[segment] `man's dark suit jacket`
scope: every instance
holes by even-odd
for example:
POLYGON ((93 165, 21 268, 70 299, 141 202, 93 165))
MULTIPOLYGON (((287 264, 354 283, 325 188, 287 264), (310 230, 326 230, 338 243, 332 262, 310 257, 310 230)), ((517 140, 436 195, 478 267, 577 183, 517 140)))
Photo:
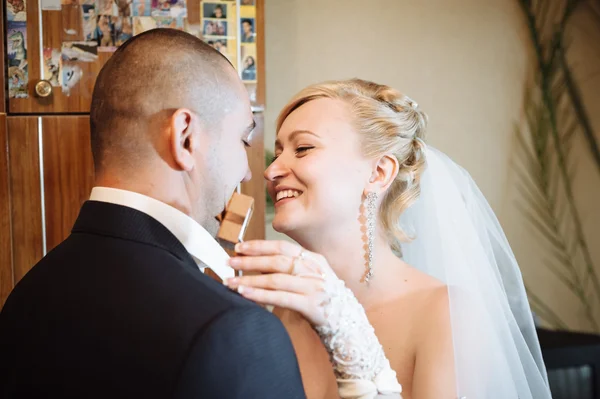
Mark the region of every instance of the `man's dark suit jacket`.
POLYGON ((202 273, 184 247, 169 230, 150 216, 128 207, 89 200, 84 204, 70 236, 46 256, 16 285, 0 315, 0 398, 126 398, 289 399, 305 397, 296 357, 288 335, 279 320, 267 311, 243 298, 202 273))

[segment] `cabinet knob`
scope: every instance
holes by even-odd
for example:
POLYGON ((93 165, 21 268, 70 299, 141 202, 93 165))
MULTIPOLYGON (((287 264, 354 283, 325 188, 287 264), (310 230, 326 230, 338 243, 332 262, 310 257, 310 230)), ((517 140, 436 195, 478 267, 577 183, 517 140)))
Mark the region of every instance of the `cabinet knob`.
POLYGON ((40 80, 35 86, 35 92, 37 96, 43 98, 47 97, 51 95, 53 89, 51 83, 47 80, 40 80))

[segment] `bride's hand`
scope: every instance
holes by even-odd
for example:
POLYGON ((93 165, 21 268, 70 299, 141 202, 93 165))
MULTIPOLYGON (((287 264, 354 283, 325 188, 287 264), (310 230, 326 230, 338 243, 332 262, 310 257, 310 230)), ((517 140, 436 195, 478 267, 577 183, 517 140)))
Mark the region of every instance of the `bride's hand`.
POLYGON ((324 307, 329 301, 329 295, 326 289, 326 278, 337 278, 326 260, 322 255, 310 252, 295 244, 284 241, 273 241, 255 240, 242 243, 236 245, 236 251, 240 256, 232 257, 229 262, 232 268, 245 272, 255 272, 266 273, 261 275, 249 275, 231 278, 224 282, 229 288, 237 290, 243 297, 261 304, 285 308, 301 313, 313 326, 317 327, 326 324, 324 307))
POLYGON ((341 398, 380 397, 383 393, 390 394, 397 398, 402 389, 363 308, 353 294, 335 274, 323 256, 307 251, 295 244, 283 241, 268 241, 256 240, 236 245, 236 252, 244 256, 237 256, 229 259, 232 267, 243 272, 253 272, 268 273, 263 275, 250 275, 229 279, 224 283, 232 289, 236 289, 245 297, 258 303, 285 308, 299 312, 312 324, 328 352, 339 384, 339 390, 341 398))

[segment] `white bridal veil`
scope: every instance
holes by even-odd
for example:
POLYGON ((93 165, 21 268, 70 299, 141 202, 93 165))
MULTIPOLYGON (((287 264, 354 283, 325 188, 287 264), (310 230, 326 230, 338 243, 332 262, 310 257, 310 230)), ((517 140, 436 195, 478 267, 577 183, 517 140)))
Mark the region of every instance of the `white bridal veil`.
POLYGON ((403 257, 407 263, 446 283, 448 288, 455 357, 455 367, 457 382, 457 398, 478 399, 542 399, 551 398, 540 348, 520 271, 511 249, 499 223, 485 198, 468 173, 444 154, 426 145, 426 169, 421 179, 421 196, 401 217, 401 224, 405 231, 416 238, 412 242, 402 245, 403 257))

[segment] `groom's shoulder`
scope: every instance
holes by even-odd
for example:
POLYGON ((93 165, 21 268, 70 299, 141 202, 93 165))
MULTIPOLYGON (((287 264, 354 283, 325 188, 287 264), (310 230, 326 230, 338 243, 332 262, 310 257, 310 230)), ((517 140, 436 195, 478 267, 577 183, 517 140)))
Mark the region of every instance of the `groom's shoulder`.
POLYGON ((16 287, 13 297, 21 297, 21 301, 49 303, 57 290, 83 310, 87 306, 97 306, 88 298, 103 297, 103 306, 122 313, 128 313, 135 319, 149 315, 155 328, 166 321, 173 327, 200 328, 228 312, 247 311, 253 315, 259 308, 259 314, 269 317, 267 312, 201 272, 190 256, 182 256, 160 247, 108 236, 81 234, 73 234, 52 250, 26 274, 16 287), (153 309, 151 316, 145 309, 153 309))

